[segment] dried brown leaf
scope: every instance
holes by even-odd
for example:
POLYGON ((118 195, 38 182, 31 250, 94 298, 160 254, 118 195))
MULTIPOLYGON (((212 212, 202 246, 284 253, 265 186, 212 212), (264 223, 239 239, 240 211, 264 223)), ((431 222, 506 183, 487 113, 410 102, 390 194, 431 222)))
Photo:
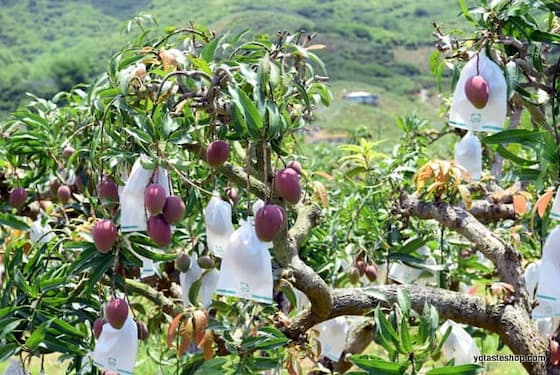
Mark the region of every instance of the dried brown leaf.
POLYGON ((325 187, 322 183, 318 181, 314 181, 313 184, 315 193, 319 199, 321 203, 321 204, 324 208, 328 207, 329 203, 329 199, 327 191, 325 187))
POLYGON ((179 313, 179 314, 175 316, 170 325, 168 329, 167 336, 167 346, 170 348, 174 345, 177 329, 185 314, 183 313, 179 313))
POLYGON ((524 215, 527 211, 527 201, 525 197, 523 195, 519 194, 515 194, 513 197, 513 204, 515 212, 519 215, 524 215))
POLYGON ((472 206, 472 197, 470 192, 467 186, 463 185, 458 185, 457 187, 463 201, 467 210, 470 210, 472 206))

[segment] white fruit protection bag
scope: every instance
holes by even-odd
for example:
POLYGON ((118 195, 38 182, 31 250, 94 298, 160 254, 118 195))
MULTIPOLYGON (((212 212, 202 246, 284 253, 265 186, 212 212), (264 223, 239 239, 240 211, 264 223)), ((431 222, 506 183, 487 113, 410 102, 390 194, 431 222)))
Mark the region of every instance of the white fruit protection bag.
POLYGON ((29 373, 25 372, 23 368, 21 361, 17 361, 13 359, 10 359, 10 364, 5 370, 2 375, 28 375, 29 373))
POLYGON ((350 330, 349 324, 344 316, 340 316, 323 322, 313 328, 317 330, 319 334, 318 340, 320 344, 321 354, 322 355, 334 361, 339 361, 341 355, 345 347, 348 334, 350 330))
POLYGON ((445 361, 450 361, 453 357, 455 360, 455 365, 460 365, 472 363, 475 363, 475 356, 479 356, 480 352, 471 336, 457 323, 451 320, 446 320, 438 330, 438 335, 443 336, 449 327, 451 327, 451 332, 447 339, 443 345, 442 350, 445 357, 445 361))
MULTIPOLYGON (((539 332, 543 335, 553 334, 558 327, 560 322, 560 318, 556 317, 549 317, 554 307, 553 304, 546 300, 540 300, 537 305, 532 311, 531 315, 539 332)), ((525 282, 527 290, 531 298, 535 298, 539 277, 540 268, 541 264, 541 260, 538 260, 527 267, 524 274, 525 282)))
POLYGON ((474 55, 464 67, 461 72, 460 77, 455 90, 450 111, 450 118, 449 122, 451 126, 477 131, 497 132, 503 130, 507 109, 507 86, 504 75, 499 66, 489 59, 484 51, 474 55), (478 75, 482 76, 487 81, 489 89, 489 98, 486 106, 481 109, 476 108, 469 100, 465 93, 465 84, 469 78, 478 75))
POLYGON ((197 255, 193 254, 191 257, 191 265, 188 271, 180 273, 179 278, 182 291, 182 296, 183 304, 185 307, 189 307, 193 304, 189 296, 190 290, 193 284, 199 280, 201 283, 198 296, 203 307, 208 308, 212 302, 213 293, 215 293, 219 277, 219 270, 214 269, 204 272, 203 271, 198 264, 197 255))
POLYGON ((335 318, 325 321, 316 325, 312 328, 317 331, 319 335, 316 339, 320 344, 321 354, 322 355, 334 361, 339 361, 342 353, 343 352, 350 334, 360 324, 370 319, 371 318, 356 316, 340 316, 335 318))
POLYGON ((102 332, 96 343, 93 355, 94 365, 99 368, 115 371, 122 375, 126 375, 133 374, 138 345, 138 333, 137 326, 129 313, 126 321, 121 329, 115 329, 108 323, 103 324, 102 332))
POLYGON ((190 289, 193 283, 200 279, 202 275, 202 270, 198 264, 198 258, 196 254, 192 254, 191 257, 190 268, 185 272, 181 272, 179 276, 180 283, 182 291, 182 298, 184 307, 189 308, 192 304, 189 295, 190 289))
POLYGON ((39 214, 37 220, 33 222, 30 228, 30 240, 32 244, 38 243, 43 244, 49 242, 51 238, 55 237, 55 235, 52 231, 52 227, 48 223, 42 224, 42 216, 39 214))
MULTIPOLYGON (((146 169, 142 166, 142 162, 149 162, 148 156, 141 155, 134 163, 128 179, 119 197, 121 206, 120 225, 121 223, 121 232, 145 231, 147 227, 144 200, 144 193, 145 189, 149 184, 154 171, 146 169)), ((168 182, 168 173, 166 169, 159 167, 154 176, 154 181, 161 185, 164 189, 167 197, 172 194, 168 182)))
MULTIPOLYGON (((146 169, 142 166, 142 162, 148 162, 147 156, 141 154, 136 160, 124 187, 119 190, 119 197, 121 209, 120 218, 121 232, 143 231, 147 229, 146 214, 144 200, 144 192, 152 177, 155 171, 146 169)), ((163 168, 159 167, 154 176, 154 180, 164 188, 166 196, 170 196, 172 193, 168 180, 168 171, 163 168)), ((150 259, 133 252, 142 262, 141 273, 141 277, 148 277, 155 274, 155 267, 154 262, 150 259)))
MULTIPOLYGON (((392 263, 389 268, 389 278, 402 284, 413 284, 426 286, 427 285, 438 285, 438 275, 429 271, 418 268, 416 268, 400 263, 392 263)), ((434 266, 437 264, 435 259, 431 256, 430 251, 426 246, 423 246, 417 250, 417 254, 426 257, 424 264, 434 266)))
POLYGON ((224 252, 230 237, 234 230, 232 222, 232 209, 229 203, 221 199, 218 192, 214 192, 212 197, 204 211, 208 247, 213 254, 219 257, 223 257, 224 252))
POLYGON ((253 300, 259 302, 271 304, 272 302, 273 283, 271 257, 268 249, 270 245, 259 240, 256 234, 254 226, 253 218, 249 217, 231 236, 222 260, 219 278, 216 293, 222 295, 231 296, 253 300))
POLYGON ((455 145, 455 159, 457 163, 467 170, 473 181, 479 181, 482 173, 482 150, 481 143, 477 136, 472 131, 468 131, 466 135, 455 145))
MULTIPOLYGON (((538 269, 538 279, 535 296, 539 305, 533 310, 532 314, 533 318, 560 317, 560 289, 557 284, 557 280, 560 275, 560 253, 557 251, 560 246, 560 226, 556 226, 551 232, 547 238, 544 245, 540 264, 536 266, 538 269)), ((527 275, 531 278, 531 272, 527 275)))

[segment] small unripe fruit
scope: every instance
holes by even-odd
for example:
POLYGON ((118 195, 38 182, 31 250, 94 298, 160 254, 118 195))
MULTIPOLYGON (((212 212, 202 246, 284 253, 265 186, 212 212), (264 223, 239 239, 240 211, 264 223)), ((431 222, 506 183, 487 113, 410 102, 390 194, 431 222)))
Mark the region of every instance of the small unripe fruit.
POLYGON ((488 101, 489 97, 489 88, 488 83, 482 76, 476 75, 468 79, 465 84, 465 93, 467 98, 476 108, 481 109, 485 107, 488 101))
POLYGON ((17 187, 12 190, 10 194, 9 199, 8 201, 11 206, 17 209, 19 209, 24 205, 26 200, 28 196, 26 191, 25 189, 21 187, 17 187))
POLYGON ((95 320, 93 324, 93 332, 96 339, 98 339, 100 336, 102 332, 103 326, 106 322, 106 320, 102 318, 99 318, 95 320))
POLYGON ((73 147, 68 145, 69 146, 64 147, 62 153, 65 158, 70 158, 75 151, 75 149, 73 147))
POLYGON ((149 334, 149 332, 147 327, 142 321, 138 321, 137 319, 136 323, 137 327, 138 339, 139 340, 143 341, 146 340, 149 334))
POLYGON ((348 273, 348 277, 351 284, 357 284, 359 280, 360 276, 360 272, 358 268, 353 266, 349 269, 348 273))
POLYGON ((213 259, 211 257, 207 256, 203 256, 198 259, 198 265, 203 269, 210 269, 215 267, 215 263, 213 259))
POLYGON ((180 272, 187 272, 190 268, 191 264, 191 260, 189 256, 185 253, 181 253, 175 260, 175 269, 180 272))
POLYGON ((103 177, 97 187, 97 190, 99 198, 104 205, 113 205, 119 201, 119 197, 118 188, 117 184, 111 179, 107 177, 103 177))
POLYGON ((287 164, 287 168, 291 168, 297 172, 300 176, 302 173, 302 168, 301 164, 297 161, 292 161, 287 164))
POLYGON ((376 281, 377 277, 377 268, 374 266, 376 265, 368 265, 365 270, 365 272, 364 272, 369 281, 372 282, 376 281))
POLYGON ((280 206, 272 204, 266 204, 257 210, 255 214, 255 231, 258 238, 264 242, 269 242, 273 240, 281 229, 284 224, 285 218, 284 210, 280 206))
POLYGON ((153 184, 148 185, 144 193, 144 203, 146 208, 151 215, 155 215, 159 214, 163 210, 166 200, 166 194, 165 190, 162 185, 151 183, 153 184))
POLYGON ((166 246, 170 243, 171 239, 171 226, 165 220, 161 214, 156 216, 152 216, 148 219, 147 226, 147 230, 148 234, 153 241, 158 245, 162 247, 166 246))
POLYGON ((290 168, 284 168, 277 173, 274 180, 275 188, 279 195, 287 201, 293 204, 297 203, 300 199, 301 195, 301 191, 300 178, 298 174, 294 169, 290 168))
POLYGON ((220 140, 216 140, 209 144, 206 151, 206 160, 209 165, 213 167, 217 167, 223 165, 229 158, 229 145, 225 142, 220 140))
POLYGON ((98 251, 102 253, 108 253, 111 249, 115 243, 117 238, 117 228, 112 221, 107 219, 104 219, 97 222, 94 227, 93 232, 93 238, 95 246, 98 251))
POLYGON ((105 314, 107 321, 113 328, 117 329, 121 329, 125 322, 128 316, 129 308, 128 304, 125 299, 119 298, 114 298, 108 302, 105 310, 106 314, 105 314))
POLYGON ((184 201, 180 197, 172 195, 172 196, 167 197, 163 210, 163 216, 166 222, 170 224, 175 224, 179 222, 183 217, 185 213, 185 209, 186 209, 184 201))
POLYGON ((63 203, 67 203, 70 200, 71 196, 71 192, 70 188, 66 185, 62 185, 58 188, 57 193, 57 197, 59 201, 63 203))

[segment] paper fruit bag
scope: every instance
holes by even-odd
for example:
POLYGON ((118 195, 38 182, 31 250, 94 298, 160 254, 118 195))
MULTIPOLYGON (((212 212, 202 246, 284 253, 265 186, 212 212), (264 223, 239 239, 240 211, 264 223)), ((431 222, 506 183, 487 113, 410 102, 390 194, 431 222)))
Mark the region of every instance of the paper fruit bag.
MULTIPOLYGON (((142 166, 142 162, 148 161, 147 156, 141 155, 135 162, 125 185, 120 194, 119 198, 121 205, 120 228, 122 232, 143 231, 147 229, 146 215, 144 201, 144 191, 150 182, 154 171, 146 169, 142 166)), ((158 167, 153 180, 164 188, 166 196, 172 195, 168 182, 168 173, 166 169, 158 167)))
POLYGON ((480 352, 471 336, 457 323, 451 320, 447 320, 439 329, 438 332, 442 337, 450 326, 452 331, 443 345, 442 350, 445 356, 445 360, 447 361, 453 358, 455 359, 455 365, 461 365, 475 362, 474 356, 480 355, 480 352))
POLYGON ((556 226, 551 232, 547 238, 544 245, 542 257, 538 269, 538 281, 535 295, 538 305, 532 312, 532 316, 535 318, 560 317, 560 289, 558 288, 557 281, 560 276, 560 226, 556 226))
POLYGON ((214 191, 213 196, 204 211, 208 247, 217 257, 223 257, 225 249, 230 237, 234 230, 232 222, 232 209, 229 203, 221 199, 219 193, 215 192, 214 191))
POLYGON ((104 324, 101 334, 97 340, 93 354, 93 360, 96 367, 113 371, 121 375, 128 375, 133 374, 138 345, 138 333, 137 326, 130 313, 122 328, 117 330, 108 323, 104 324))
POLYGON ((216 294, 245 298, 259 302, 271 304, 273 301, 272 297, 273 287, 271 256, 268 250, 268 245, 262 242, 257 238, 254 226, 253 218, 249 217, 231 236, 222 260, 216 294))
POLYGON ((450 125, 456 127, 477 131, 497 132, 503 130, 506 117, 507 107, 507 86, 504 75, 500 67, 488 58, 484 52, 475 54, 462 70, 454 94, 450 111, 450 125), (470 78, 478 75, 483 77, 488 85, 489 93, 487 103, 481 108, 477 108, 467 97, 465 90, 465 86, 470 78))
POLYGON ((455 145, 455 159, 460 166, 464 167, 471 176, 472 180, 479 181, 482 173, 482 150, 480 141, 476 135, 472 131, 468 131, 466 135, 455 145))

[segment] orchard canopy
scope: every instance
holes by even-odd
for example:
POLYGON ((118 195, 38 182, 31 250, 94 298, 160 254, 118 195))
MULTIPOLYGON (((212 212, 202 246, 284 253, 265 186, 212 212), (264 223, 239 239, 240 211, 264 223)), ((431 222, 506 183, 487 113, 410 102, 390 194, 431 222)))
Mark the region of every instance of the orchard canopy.
POLYGON ((107 69, 96 81, 46 99, 33 96, 0 127, 0 362, 12 359, 11 369, 28 369, 31 358, 64 360, 68 373, 172 374, 302 374, 306 373, 401 374, 466 374, 526 371, 532 374, 557 373, 560 356, 556 333, 560 314, 560 230, 556 227, 560 214, 559 82, 560 70, 560 4, 554 0, 481 1, 477 8, 458 1, 464 31, 449 31, 445 25, 434 24, 435 46, 428 62, 441 93, 441 124, 433 124, 403 113, 396 123, 404 136, 381 143, 358 131, 344 145, 306 144, 305 135, 315 118, 314 109, 332 102, 327 69, 317 55, 332 52, 304 30, 265 35, 233 30, 219 35, 198 24, 162 31, 150 16, 137 17, 128 24, 129 41, 108 61, 97 62, 107 69), (497 353, 514 361, 498 364, 489 357, 497 353))

